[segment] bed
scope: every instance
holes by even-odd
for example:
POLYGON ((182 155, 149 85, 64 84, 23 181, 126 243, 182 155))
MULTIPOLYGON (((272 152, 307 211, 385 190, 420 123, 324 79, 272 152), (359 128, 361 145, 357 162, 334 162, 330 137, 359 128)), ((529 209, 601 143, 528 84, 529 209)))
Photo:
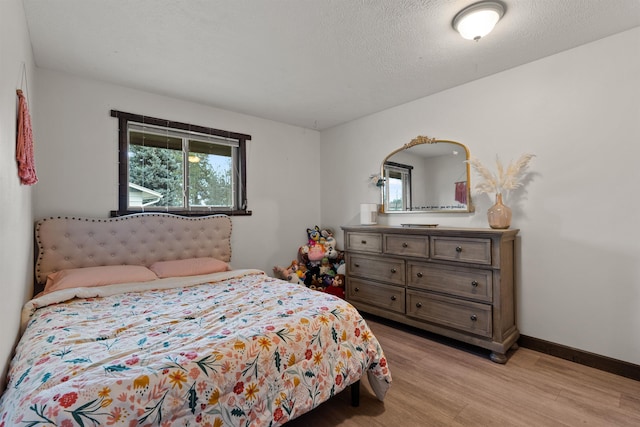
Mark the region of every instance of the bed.
POLYGON ((144 213, 109 219, 94 219, 59 217, 37 221, 35 231, 37 250, 35 273, 38 294, 23 306, 22 335, 10 366, 7 389, 0 399, 0 426, 85 426, 108 425, 141 426, 277 426, 306 413, 350 386, 356 401, 359 382, 365 375, 378 399, 383 400, 392 380, 382 348, 362 317, 350 304, 336 297, 268 276, 260 270, 231 268, 231 218, 221 215, 191 218, 159 213, 144 213))

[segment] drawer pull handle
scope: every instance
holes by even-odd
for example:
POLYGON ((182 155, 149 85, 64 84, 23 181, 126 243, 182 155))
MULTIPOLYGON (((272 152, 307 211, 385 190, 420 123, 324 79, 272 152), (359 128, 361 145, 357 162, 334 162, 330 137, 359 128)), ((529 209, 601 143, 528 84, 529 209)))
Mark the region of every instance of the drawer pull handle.
POLYGON ((393 295, 392 297, 391 295, 391 300, 393 301, 397 301, 395 300, 397 299, 395 295, 393 295))
POLYGON ((402 245, 403 248, 407 248, 408 246, 409 245, 405 242, 403 242, 402 245))
POLYGON ((415 275, 419 278, 422 278, 423 277, 423 273, 419 272, 415 275))
POLYGON ((361 240, 361 244, 366 245, 367 243, 367 241, 365 240, 361 240))
POLYGON ((391 268, 390 271, 391 273, 395 273, 398 271, 394 268, 391 268))
POLYGON ((470 320, 475 322, 476 320, 477 322, 477 315, 473 314, 470 316, 470 320))
POLYGON ((474 280, 474 281, 471 282, 471 284, 473 287, 477 287, 478 286, 478 282, 474 280))
POLYGON ((359 292, 360 289, 357 287, 353 290, 356 292, 359 292))
POLYGON ((416 303, 416 307, 419 308, 423 307, 422 306, 422 304, 423 303, 420 302, 416 303))
POLYGON ((457 246, 455 249, 457 253, 458 251, 458 253, 462 252, 462 248, 461 246, 457 246))
POLYGON ((357 268, 358 268, 361 266, 357 263, 356 263, 353 265, 357 268))

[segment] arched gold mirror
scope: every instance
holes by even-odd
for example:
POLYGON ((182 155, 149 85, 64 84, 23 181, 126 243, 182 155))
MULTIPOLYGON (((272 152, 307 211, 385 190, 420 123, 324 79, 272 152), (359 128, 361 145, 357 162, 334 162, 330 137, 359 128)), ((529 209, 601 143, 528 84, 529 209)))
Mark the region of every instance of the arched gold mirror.
POLYGON ((458 142, 419 136, 388 155, 383 161, 381 167, 381 213, 448 212, 473 212, 474 210, 470 195, 470 172, 468 163, 469 151, 466 146, 458 142))

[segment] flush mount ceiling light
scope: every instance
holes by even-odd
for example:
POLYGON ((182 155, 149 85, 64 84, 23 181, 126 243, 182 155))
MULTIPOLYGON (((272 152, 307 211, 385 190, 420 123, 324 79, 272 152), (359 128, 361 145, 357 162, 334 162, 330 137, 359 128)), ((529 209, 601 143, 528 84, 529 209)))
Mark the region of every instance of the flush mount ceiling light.
POLYGON ((491 32, 494 27, 504 14, 504 8, 500 2, 485 1, 470 5, 458 13, 454 18, 452 24, 453 28, 457 30, 463 38, 477 41, 491 32))

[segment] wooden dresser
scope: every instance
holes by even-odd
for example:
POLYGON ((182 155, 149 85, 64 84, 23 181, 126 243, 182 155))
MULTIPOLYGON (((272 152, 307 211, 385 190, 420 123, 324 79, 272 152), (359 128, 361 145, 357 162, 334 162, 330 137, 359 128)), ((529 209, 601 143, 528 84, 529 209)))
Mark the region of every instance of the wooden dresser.
POLYGON ((346 299, 361 311, 373 314, 485 348, 491 350, 490 359, 498 363, 506 363, 506 353, 511 347, 516 348, 519 334, 516 324, 514 289, 515 275, 515 238, 519 229, 497 230, 492 229, 407 227, 377 226, 343 226, 346 257, 346 299))

